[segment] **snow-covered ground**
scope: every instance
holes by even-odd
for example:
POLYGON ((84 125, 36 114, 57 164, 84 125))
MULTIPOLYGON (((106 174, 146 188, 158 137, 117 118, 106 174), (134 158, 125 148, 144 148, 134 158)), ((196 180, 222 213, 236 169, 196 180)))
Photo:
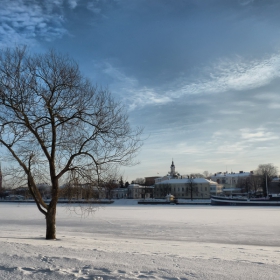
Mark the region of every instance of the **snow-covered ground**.
POLYGON ((70 209, 65 205, 58 205, 57 224, 57 241, 45 241, 45 221, 43 217, 37 210, 35 204, 13 203, 0 203, 0 279, 92 279, 96 280, 123 279, 252 279, 280 279, 280 209, 276 207, 221 207, 192 205, 188 206, 176 205, 138 205, 132 200, 118 200, 113 204, 100 207, 94 214, 79 216, 71 210, 81 213, 78 205, 70 209))

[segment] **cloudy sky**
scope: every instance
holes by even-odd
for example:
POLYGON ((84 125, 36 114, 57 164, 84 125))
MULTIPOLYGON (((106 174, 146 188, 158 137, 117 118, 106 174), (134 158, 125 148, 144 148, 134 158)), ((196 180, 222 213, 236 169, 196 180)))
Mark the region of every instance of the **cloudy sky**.
POLYGON ((139 165, 123 169, 124 177, 129 180, 141 177, 164 175, 169 171, 172 158, 180 174, 208 171, 213 173, 219 171, 249 171, 255 169, 261 163, 272 163, 280 167, 280 2, 276 0, 152 0, 54 0, 47 1, 25 0, 0 0, 0 47, 14 46, 16 44, 26 44, 32 52, 40 52, 52 48, 67 53, 79 62, 82 72, 95 83, 109 88, 115 98, 121 100, 129 113, 131 125, 144 127, 144 145, 137 158, 139 165))

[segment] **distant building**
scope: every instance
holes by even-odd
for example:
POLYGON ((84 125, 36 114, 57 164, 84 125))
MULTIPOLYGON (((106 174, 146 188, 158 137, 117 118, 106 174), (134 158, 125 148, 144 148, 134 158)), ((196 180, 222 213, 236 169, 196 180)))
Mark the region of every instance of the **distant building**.
POLYGON ((114 188, 116 189, 112 189, 111 192, 112 199, 120 199, 127 198, 128 190, 127 188, 114 188))
POLYGON ((276 194, 280 194, 280 178, 278 177, 274 177, 276 178, 273 178, 268 187, 269 191, 269 193, 276 194))
POLYGON ((216 182, 222 184, 230 186, 236 186, 236 183, 237 185, 239 179, 242 179, 250 176, 253 175, 253 171, 248 172, 240 171, 238 172, 240 173, 230 172, 232 173, 224 172, 218 172, 211 176, 211 180, 216 182))
POLYGON ((154 196, 154 187, 152 186, 141 186, 137 184, 130 184, 127 189, 128 189, 127 198, 136 199, 142 199, 153 198, 154 196))
POLYGON ((175 171, 175 167, 173 159, 170 167, 170 172, 165 176, 156 178, 155 181, 155 183, 157 183, 168 180, 173 179, 179 179, 177 178, 182 179, 183 177, 183 176, 179 174, 179 173, 175 171))
POLYGON ((188 199, 192 197, 193 199, 204 198, 202 199, 210 198, 211 194, 216 194, 221 191, 221 187, 219 183, 208 180, 204 178, 189 178, 189 176, 183 176, 176 172, 175 167, 173 160, 172 159, 172 163, 170 167, 170 172, 165 176, 155 179, 155 183, 154 194, 155 198, 164 198, 170 194, 177 198, 181 198, 188 199))
POLYGON ((230 172, 232 173, 224 172, 218 172, 211 176, 211 180, 218 183, 218 184, 223 185, 223 192, 227 194, 237 192, 241 192, 242 190, 238 185, 241 181, 253 175, 253 171, 248 172, 240 171, 238 172, 240 173, 230 172))
POLYGON ((210 181, 203 178, 184 178, 180 179, 168 179, 164 181, 159 182, 155 184, 155 191, 154 189, 155 198, 165 198, 167 194, 171 194, 178 198, 182 198, 187 199, 192 198, 196 199, 201 198, 205 199, 206 198, 210 198, 210 181))
POLYGON ((148 186, 153 186, 155 184, 155 180, 161 177, 157 176, 154 176, 152 177, 145 177, 145 185, 148 186))

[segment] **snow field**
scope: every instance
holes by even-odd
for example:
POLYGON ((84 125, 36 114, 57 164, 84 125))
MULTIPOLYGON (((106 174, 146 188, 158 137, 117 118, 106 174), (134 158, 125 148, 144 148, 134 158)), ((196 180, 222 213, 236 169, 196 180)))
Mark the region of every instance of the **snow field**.
POLYGON ((70 209, 65 205, 58 205, 57 222, 57 241, 45 241, 45 219, 36 208, 35 204, 11 203, 0 203, 0 279, 91 279, 95 280, 124 279, 280 279, 280 240, 279 207, 230 207, 159 205, 155 206, 145 205, 137 205, 135 201, 119 200, 114 204, 102 206, 90 215, 78 215, 74 212, 82 213, 76 204, 70 209))

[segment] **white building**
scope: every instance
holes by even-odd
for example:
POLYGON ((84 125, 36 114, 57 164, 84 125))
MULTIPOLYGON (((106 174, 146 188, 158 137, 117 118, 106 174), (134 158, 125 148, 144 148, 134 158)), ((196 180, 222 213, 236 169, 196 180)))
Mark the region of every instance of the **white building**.
POLYGON ((120 199, 127 198, 128 190, 127 188, 114 188, 116 189, 112 189, 111 192, 111 198, 114 199, 120 199))
POLYGON ((154 196, 154 187, 152 186, 143 186, 136 184, 130 184, 127 189, 128 189, 127 196, 127 198, 138 199, 142 199, 153 198, 154 196))
POLYGON ((171 194, 175 196, 177 198, 210 198, 210 185, 209 181, 203 178, 184 178, 180 179, 170 179, 156 183, 155 186, 154 195, 155 193, 155 198, 164 198, 167 194, 171 194))
POLYGON ((166 176, 160 177, 155 179, 155 183, 158 183, 166 180, 175 179, 181 179, 185 176, 180 175, 179 173, 175 171, 175 167, 174 162, 172 159, 172 163, 170 167, 170 171, 166 176))
POLYGON ((170 168, 170 172, 167 175, 160 178, 155 179, 155 187, 154 192, 155 198, 163 198, 169 194, 173 195, 177 198, 187 198, 185 199, 194 198, 210 198, 210 194, 216 194, 220 191, 221 187, 219 183, 208 180, 204 178, 187 178, 190 176, 182 176, 175 171, 175 166, 173 160, 170 168))
POLYGON ((223 191, 226 192, 240 192, 241 190, 242 189, 237 187, 239 186, 237 186, 240 181, 245 179, 253 175, 253 171, 249 172, 247 172, 239 171, 239 173, 231 172, 232 173, 224 172, 218 172, 211 176, 211 180, 214 181, 223 186, 223 191))

